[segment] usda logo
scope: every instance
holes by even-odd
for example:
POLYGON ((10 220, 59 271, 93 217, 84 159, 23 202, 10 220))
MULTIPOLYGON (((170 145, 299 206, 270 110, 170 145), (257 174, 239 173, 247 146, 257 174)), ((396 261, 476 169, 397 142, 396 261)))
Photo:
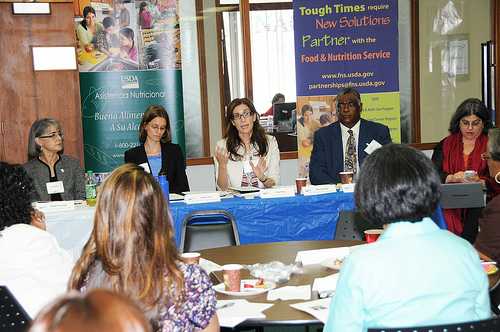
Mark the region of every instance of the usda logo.
POLYGON ((136 75, 122 75, 121 77, 122 89, 138 89, 139 87, 139 81, 136 75))

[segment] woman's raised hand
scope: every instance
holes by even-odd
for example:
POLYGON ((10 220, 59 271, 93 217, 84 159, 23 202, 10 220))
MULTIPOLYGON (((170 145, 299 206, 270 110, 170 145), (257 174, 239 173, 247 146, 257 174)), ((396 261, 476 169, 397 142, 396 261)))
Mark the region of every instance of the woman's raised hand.
POLYGON ((213 148, 215 158, 216 158, 220 166, 227 166, 227 165, 229 158, 229 153, 225 147, 218 146, 215 148, 213 148))
POLYGON ((254 165, 252 161, 250 161, 250 164, 254 173, 258 178, 258 179, 262 181, 262 177, 263 177, 268 168, 266 165, 266 161, 264 157, 261 156, 257 165, 254 165))

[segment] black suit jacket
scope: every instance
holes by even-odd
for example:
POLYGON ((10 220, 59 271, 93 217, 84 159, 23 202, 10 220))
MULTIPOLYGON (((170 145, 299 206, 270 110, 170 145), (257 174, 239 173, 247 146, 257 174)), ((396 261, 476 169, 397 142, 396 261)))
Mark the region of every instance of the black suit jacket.
MULTIPOLYGON (((179 145, 168 142, 166 143, 161 143, 162 161, 162 168, 167 174, 167 179, 169 183, 169 193, 181 193, 184 191, 189 191, 189 186, 185 170, 184 156, 179 145)), ((125 163, 133 163, 139 165, 147 162, 149 167, 151 170, 147 157, 144 144, 141 145, 125 152, 125 163)))

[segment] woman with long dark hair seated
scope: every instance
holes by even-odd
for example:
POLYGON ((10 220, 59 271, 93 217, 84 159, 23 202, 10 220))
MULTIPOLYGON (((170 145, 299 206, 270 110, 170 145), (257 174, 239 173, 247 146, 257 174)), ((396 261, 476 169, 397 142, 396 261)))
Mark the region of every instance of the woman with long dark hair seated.
POLYGON ((275 137, 266 134, 259 122, 258 115, 252 102, 246 98, 236 98, 227 106, 227 126, 226 133, 223 139, 217 142, 217 147, 213 149, 216 175, 216 181, 218 188, 224 191, 231 187, 252 187, 267 188, 280 184, 280 156, 277 142, 275 137))
POLYGON ((372 327, 410 327, 464 322, 490 318, 488 279, 480 262, 479 256, 470 243, 446 230, 441 230, 430 217, 437 209, 441 195, 441 185, 439 177, 433 164, 422 152, 410 146, 395 144, 389 144, 375 151, 367 157, 361 167, 354 194, 354 201, 361 214, 371 223, 385 228, 377 241, 357 250, 346 257, 341 266, 339 278, 324 331, 364 331, 372 327))
POLYGON ((127 163, 113 171, 103 184, 97 199, 93 231, 70 278, 69 288, 85 292, 90 289, 101 288, 111 289, 133 300, 147 317, 156 331, 190 331, 197 329, 208 331, 218 331, 219 327, 215 310, 216 300, 209 277, 198 264, 186 264, 180 260, 173 238, 172 215, 166 199, 156 179, 137 165, 127 163))

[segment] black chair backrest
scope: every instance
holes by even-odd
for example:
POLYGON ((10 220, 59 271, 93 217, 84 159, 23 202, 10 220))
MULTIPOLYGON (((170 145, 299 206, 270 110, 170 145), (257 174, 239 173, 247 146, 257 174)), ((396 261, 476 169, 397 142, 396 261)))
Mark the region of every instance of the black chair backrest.
POLYGON ((440 325, 434 326, 398 328, 369 328, 367 332, 458 332, 456 331, 465 332, 496 332, 500 331, 500 317, 496 317, 496 318, 477 321, 456 324, 440 325))
POLYGON ((364 231, 368 229, 382 228, 378 225, 374 225, 369 222, 356 210, 344 210, 339 212, 339 214, 334 240, 354 240, 365 241, 366 237, 364 231))
POLYGON ((240 243, 236 222, 232 214, 224 210, 206 210, 202 211, 195 211, 190 213, 185 217, 182 225, 181 238, 179 250, 181 253, 186 252, 223 247, 228 246, 239 245, 240 243))
POLYGON ((6 286, 0 286, 0 331, 9 332, 21 332, 25 331, 29 324, 31 320, 30 318, 16 299, 6 286))

